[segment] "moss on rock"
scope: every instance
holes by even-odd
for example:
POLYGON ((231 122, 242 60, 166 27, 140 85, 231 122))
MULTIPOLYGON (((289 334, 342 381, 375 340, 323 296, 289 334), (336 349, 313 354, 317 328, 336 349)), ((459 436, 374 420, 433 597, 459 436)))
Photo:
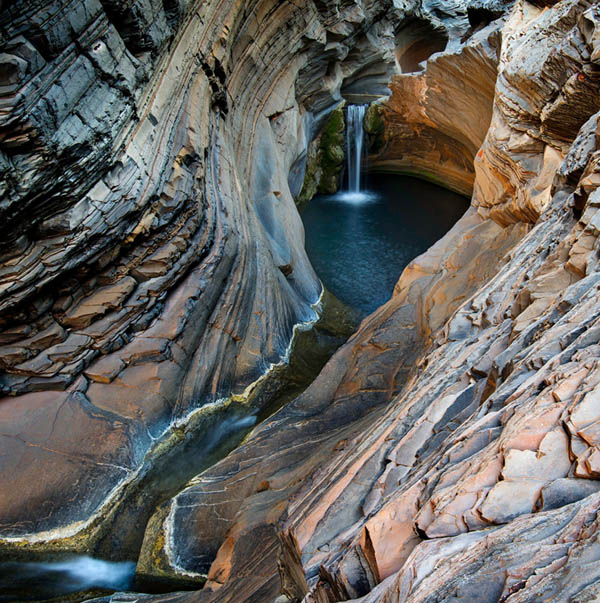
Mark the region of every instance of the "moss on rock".
POLYGON ((307 153, 307 160, 303 184, 301 191, 295 200, 296 205, 299 211, 302 211, 307 202, 316 195, 321 173, 320 166, 320 155, 319 140, 318 138, 310 144, 307 153))
POLYGON ((363 126, 368 135, 368 147, 369 153, 378 153, 383 147, 385 142, 384 133, 384 122, 381 105, 376 104, 371 104, 366 111, 363 126))
POLYGON ((300 211, 306 203, 318 193, 331 194, 335 193, 339 187, 339 177, 345 156, 343 148, 345 124, 343 110, 343 103, 333 110, 318 136, 309 146, 307 153, 307 161, 303 185, 300 193, 296 199, 296 205, 300 211))
POLYGON ((344 159, 344 151, 343 149, 345 125, 342 105, 339 105, 331 114, 326 124, 320 137, 321 160, 322 174, 317 189, 319 193, 333 194, 339 189, 339 176, 344 159))

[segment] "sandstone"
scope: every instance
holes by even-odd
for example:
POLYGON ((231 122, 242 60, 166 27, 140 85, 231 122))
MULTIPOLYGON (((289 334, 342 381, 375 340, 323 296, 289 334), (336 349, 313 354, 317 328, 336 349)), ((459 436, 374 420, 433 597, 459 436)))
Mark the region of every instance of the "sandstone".
POLYGON ((102 412, 90 413, 81 395, 62 392, 40 392, 4 400, 0 406, 4 426, 2 434, 3 449, 7 457, 2 466, 2 479, 14 486, 2 490, 2 504, 7 522, 11 522, 13 526, 5 535, 20 537, 31 531, 37 523, 37 530, 52 529, 58 520, 67 523, 84 520, 96 510, 110 490, 125 476, 132 467, 133 451, 125 424, 102 412), (40 493, 41 479, 31 479, 26 468, 33 463, 44 476, 43 489, 47 494, 46 514, 42 519, 36 510, 40 493), (61 494, 66 488, 74 494, 66 505, 61 494), (104 489, 98 490, 98 480, 104 473, 104 489))
POLYGON ((112 310, 120 309, 124 301, 132 292, 137 284, 135 279, 128 277, 118 282, 114 285, 105 287, 99 290, 90 297, 81 302, 76 306, 69 310, 62 322, 65 326, 73 328, 82 328, 86 327, 97 318, 112 310))
POLYGON ((126 366, 124 361, 118 355, 109 355, 101 358, 90 366, 84 373, 86 377, 88 377, 94 381, 101 383, 110 383, 122 370, 126 366))
POLYGON ((534 600, 542 595, 553 598, 568 597, 582 601, 594 596, 595 590, 590 587, 589 574, 579 579, 576 569, 585 557, 595 558, 595 528, 588 529, 586 519, 593 515, 599 495, 592 495, 582 501, 542 515, 526 516, 493 531, 477 532, 454 539, 443 539, 423 543, 410 558, 403 569, 361 600, 366 603, 386 597, 391 601, 424 601, 433 595, 445 601, 458 597, 464 600, 474 600, 480 597, 493 600, 509 597, 517 601, 534 600), (481 573, 482 561, 487 570, 481 573))
MULTIPOLYGON (((394 75, 391 86, 392 95, 379 109, 383 126, 383 138, 369 158, 369 169, 376 171, 406 172, 439 182, 467 195, 472 194, 474 177, 473 160, 490 123, 499 42, 497 25, 490 25, 469 39, 459 53, 448 55, 441 54, 432 56, 427 63, 427 69, 421 74, 394 75), (453 120, 453 115, 461 115, 461 127, 457 127, 453 120)), ((427 30, 421 31, 415 26, 415 45, 420 41, 426 45, 430 42, 433 32, 427 30)))
MULTIPOLYGON (((28 483, 21 515, 0 504, 2 538, 17 532, 22 546, 30 536, 46 547, 48 532, 56 529, 58 549, 67 541, 64 530, 75 532, 78 550, 88 550, 97 535, 92 516, 105 523, 108 501, 133 478, 156 439, 197 409, 241 393, 285 357, 296 326, 316 319, 321 286, 306 257, 301 224, 287 177, 316 133, 309 124, 342 101, 341 88, 356 82, 373 97, 385 91, 394 62, 393 31, 403 13, 388 2, 361 8, 355 1, 343 2, 338 13, 321 4, 257 2, 246 7, 231 2, 143 2, 133 3, 51 0, 35 4, 20 1, 3 7, 0 17, 2 64, 8 74, 0 92, 0 210, 3 234, 0 249, 0 327, 3 409, 18 400, 25 415, 35 390, 53 403, 83 373, 92 381, 86 390, 69 396, 65 407, 88 416, 69 431, 70 418, 58 412, 50 452, 29 445, 20 480, 28 483), (87 458, 75 462, 61 495, 56 487, 66 474, 65 439, 90 447, 87 458), (51 500, 48 512, 33 513, 34 501, 51 500), (47 480, 34 478, 37 470, 49 474, 47 480), (131 451, 127 464, 114 459, 131 451), (35 452, 49 461, 35 462, 35 452)), ((21 437, 29 443, 41 422, 54 420, 41 415, 24 422, 21 437)), ((8 451, 11 467, 20 460, 17 444, 8 451)), ((340 147, 328 147, 329 158, 340 164, 340 147)))
MULTIPOLYGON (((536 220, 539 214, 545 216, 515 247, 484 290, 471 300, 455 303, 460 310, 446 330, 432 337, 435 347, 388 411, 372 420, 369 432, 334 454, 295 498, 283 527, 294 532, 301 554, 293 559, 286 553, 285 584, 294 583, 302 597, 308 591, 318 600, 328 592, 349 594, 371 589, 370 579, 359 573, 356 546, 368 557, 360 509, 352 506, 352 498, 369 500, 363 511, 373 518, 368 530, 376 559, 389 545, 380 537, 372 537, 389 521, 380 509, 391 508, 400 521, 409 523, 411 515, 440 542, 461 551, 459 533, 499 523, 511 525, 521 515, 534 517, 543 507, 543 492, 562 491, 568 486, 574 498, 585 497, 586 490, 571 482, 569 449, 579 446, 589 468, 596 466, 587 446, 563 432, 559 424, 568 404, 580 405, 579 388, 594 388, 584 359, 569 361, 595 341, 592 282, 578 283, 579 293, 570 295, 578 279, 562 268, 576 239, 568 236, 576 224, 563 217, 560 194, 554 199, 549 188, 563 155, 548 150, 545 141, 530 135, 526 145, 516 135, 511 145, 533 156, 522 165, 524 171, 543 175, 530 181, 529 208, 518 214, 500 204, 493 214, 501 223, 536 220), (464 425, 454 424, 442 409, 445 401, 472 365, 472 379, 483 379, 473 393, 479 404, 464 406, 464 425), (483 438, 465 440, 476 415, 480 419, 502 408, 507 408, 483 438), (527 275, 530 300, 515 323, 504 321, 513 299, 522 292, 523 275, 527 275), (418 497, 417 508, 402 497, 417 483, 425 483, 427 491, 418 497), (555 254, 536 253, 539 240, 554 241, 555 254), (378 480, 367 472, 384 458, 389 459, 378 480), (429 401, 421 412, 409 412, 421 395, 429 401), (504 341, 488 361, 484 359, 491 342, 504 341), (448 433, 429 447, 427 434, 448 433), (343 501, 333 502, 343 486, 347 491, 343 501), (435 425, 435 429, 424 422, 426 416, 435 425), (304 577, 294 579, 303 569, 304 577), (505 478, 498 481, 501 469, 505 478), (348 471, 355 477, 349 482, 348 471)), ((443 265, 439 244, 405 271, 390 305, 406 303, 443 265)), ((393 591, 398 600, 407 600, 407 592, 422 579, 432 593, 443 580, 423 569, 433 565, 419 557, 418 570, 407 573, 405 591, 393 591)), ((437 308, 417 321, 424 336, 432 336, 449 318, 440 309, 441 302, 454 297, 436 293, 437 308)), ((400 551, 415 549, 403 566, 408 568, 422 546, 431 559, 429 542, 420 544, 408 532, 399 532, 400 551)), ((497 141, 510 139, 511 125, 500 120, 490 129, 497 141), (498 131, 501 124, 508 136, 498 131)), ((471 252, 447 254, 453 270, 474 258, 471 252)), ((233 479, 225 466, 201 477, 209 483, 217 479, 233 479)), ((502 595, 505 575, 485 587, 491 598, 502 595)), ((362 327, 367 332, 376 323, 391 325, 384 309, 362 327)), ((249 496, 246 509, 232 523, 239 530, 249 509, 258 510, 249 496)), ((375 600, 393 586, 389 579, 373 590, 375 600)), ((475 590, 461 590, 465 598, 484 592, 479 581, 475 590)), ((348 401, 350 383, 337 389, 348 401)), ((255 434, 257 450, 264 447, 260 430, 255 434)), ((255 479, 270 481, 267 466, 255 479)), ((240 454, 248 455, 253 448, 252 438, 240 454)), ((217 506, 213 491, 203 500, 217 506)), ((475 533, 463 542, 477 542, 482 537, 475 533)), ((232 544, 229 540, 221 555, 230 555, 232 544)), ((439 559, 454 559, 446 549, 439 559)), ((528 185, 515 184, 521 193, 528 185)), ((396 563, 403 564, 403 552, 396 563)))

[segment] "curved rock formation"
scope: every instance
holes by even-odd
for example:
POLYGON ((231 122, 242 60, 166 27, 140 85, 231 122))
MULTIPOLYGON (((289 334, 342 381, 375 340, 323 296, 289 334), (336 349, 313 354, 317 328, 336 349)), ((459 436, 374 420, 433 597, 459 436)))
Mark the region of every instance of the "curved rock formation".
MULTIPOLYGON (((380 122, 377 143, 372 145, 368 160, 369 170, 415 174, 469 196, 472 194, 475 173, 472 163, 486 135, 492 116, 496 75, 501 39, 500 30, 504 21, 499 13, 484 11, 491 23, 480 22, 479 28, 450 29, 448 33, 442 32, 448 39, 448 52, 436 53, 447 45, 427 46, 434 38, 428 33, 431 28, 427 19, 409 23, 410 39, 425 40, 423 45, 414 42, 424 54, 417 55, 426 58, 433 53, 424 67, 422 59, 412 61, 410 68, 402 68, 406 73, 393 76, 390 86, 392 93, 388 100, 372 108, 380 122)), ((401 65, 405 59, 403 55, 398 58, 401 65)))
POLYGON ((502 68, 499 73, 494 118, 484 145, 478 154, 475 165, 478 175, 474 201, 482 215, 489 215, 499 222, 535 221, 549 204, 552 178, 562 158, 569 150, 576 134, 587 119, 598 109, 599 76, 594 57, 595 23, 592 11, 583 12, 587 4, 562 3, 554 9, 543 11, 526 3, 516 8, 503 31, 505 41, 502 52, 502 68))
MULTIPOLYGON (((404 143, 386 126, 386 144, 414 150, 406 169, 439 169, 449 187, 471 190, 471 158, 476 155, 473 206, 443 239, 405 269, 389 302, 366 320, 303 394, 256 428, 241 446, 159 507, 147 525, 137 575, 207 583, 197 592, 135 599, 174 601, 331 601, 590 600, 598 596, 597 515, 600 494, 598 253, 599 219, 600 11, 589 1, 517 2, 504 23, 495 19, 502 3, 457 4, 446 15, 437 1, 383 3, 234 1, 142 3, 39 2, 26 10, 16 1, 3 14, 2 144, 4 256, 3 337, 4 389, 15 396, 0 400, 4 463, 0 513, 4 547, 90 548, 101 536, 109 500, 143 473, 151 446, 167 427, 203 404, 207 413, 232 393, 238 393, 284 355, 295 323, 312 318, 319 287, 302 250, 302 232, 292 198, 308 140, 300 116, 324 110, 343 94, 352 101, 384 79, 402 19, 425 19, 449 37, 446 53, 431 57, 424 72, 396 77, 394 95, 383 108, 384 122, 405 129, 404 143), (420 99, 400 123, 401 89, 420 99)), ((413 63, 433 50, 408 40, 413 63)))
POLYGON ((186 1, 39 0, 5 3, 1 14, 0 161, 1 186, 0 329, 1 389, 7 397, 0 400, 1 482, 12 486, 0 492, 0 535, 5 546, 44 543, 81 550, 90 546, 111 500, 122 498, 127 485, 139 478, 164 433, 199 408, 216 411, 286 356, 294 325, 314 319, 321 287, 304 253, 302 227, 288 183, 288 172, 306 150, 305 117, 339 102, 341 89, 356 80, 375 93, 386 83, 393 54, 394 23, 402 16, 386 2, 363 2, 186 1))

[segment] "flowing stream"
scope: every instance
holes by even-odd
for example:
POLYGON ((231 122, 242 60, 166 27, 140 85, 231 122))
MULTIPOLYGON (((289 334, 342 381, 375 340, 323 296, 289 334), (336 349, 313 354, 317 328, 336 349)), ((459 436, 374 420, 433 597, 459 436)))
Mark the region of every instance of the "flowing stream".
POLYGON ((190 479, 225 456, 236 447, 253 427, 302 392, 310 384, 333 353, 358 327, 359 315, 324 291, 321 302, 321 315, 315 324, 298 330, 292 344, 288 363, 276 366, 243 402, 220 406, 212 413, 199 413, 183 427, 175 431, 172 445, 161 440, 160 452, 151 456, 148 466, 119 503, 113 518, 105 523, 106 533, 88 553, 111 561, 80 555, 51 553, 30 558, 26 556, 0 558, 0 603, 23 601, 81 601, 118 590, 124 590, 149 593, 170 592, 188 589, 197 590, 201 585, 196 582, 185 583, 180 580, 153 581, 135 574, 137 559, 148 519, 157 507, 183 489, 190 479))
POLYGON ((135 562, 111 562, 84 556, 73 556, 57 561, 21 563, 14 562, 0 563, 0 601, 34 601, 62 596, 72 593, 97 589, 102 591, 125 590, 129 589, 133 583, 135 568, 135 562))
MULTIPOLYGON (((361 167, 364 144, 363 120, 367 105, 349 105, 347 116, 347 154, 348 190, 334 195, 318 196, 309 203, 302 216, 305 225, 307 253, 326 288, 350 308, 325 294, 321 318, 313 327, 300 333, 295 340, 289 363, 276 371, 254 398, 238 408, 234 405, 187 426, 184 439, 154 458, 149 468, 125 497, 106 535, 90 553, 119 560, 110 562, 86 556, 76 556, 23 563, 14 561, 0 563, 0 602, 41 600, 72 595, 80 600, 88 597, 72 594, 125 590, 152 589, 153 585, 136 581, 135 565, 146 523, 155 508, 180 490, 190 478, 217 461, 238 445, 252 427, 305 389, 337 347, 353 332, 361 315, 368 314, 387 301, 403 268, 444 234, 468 207, 468 200, 443 188, 414 178, 389 175, 372 176, 366 189, 361 189, 361 167)), ((171 584, 168 590, 183 588, 183 584, 171 584)))

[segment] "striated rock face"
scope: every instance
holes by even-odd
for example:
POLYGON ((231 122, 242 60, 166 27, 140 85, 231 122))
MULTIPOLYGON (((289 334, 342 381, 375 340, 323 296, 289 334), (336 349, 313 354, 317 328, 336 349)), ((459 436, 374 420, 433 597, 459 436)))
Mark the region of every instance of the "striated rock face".
MULTIPOLYGON (((370 462, 364 468, 365 475, 357 475, 361 464, 350 469, 346 463, 364 448, 358 444, 373 423, 377 424, 386 404, 401 391, 426 333, 438 329, 445 319, 431 302, 438 296, 456 308, 474 283, 491 275, 498 260, 526 229, 521 225, 504 231, 491 221, 484 222, 472 211, 457 226, 424 257, 406 270, 393 300, 364 322, 360 330, 332 360, 305 393, 252 433, 251 439, 214 467, 200 476, 170 503, 160 529, 146 535, 145 547, 165 546, 155 573, 182 575, 207 573, 209 581, 205 590, 214 590, 217 597, 223 583, 227 584, 227 596, 233 601, 253 588, 269 588, 276 593, 279 586, 277 563, 281 523, 298 503, 288 506, 288 500, 312 501, 320 509, 303 508, 297 516, 308 523, 303 529, 330 548, 333 535, 348 528, 347 519, 362 517, 363 487, 378 476, 370 462), (462 277, 444 282, 443 276, 458 265, 465 268, 462 277), (331 486, 331 480, 339 476, 341 483, 331 486), (341 504, 340 517, 330 506, 336 507, 341 504), (327 524, 320 521, 323 513, 329 517, 327 524)), ((284 582, 286 593, 301 596, 298 588, 285 574, 284 582)), ((345 590, 336 595, 346 597, 357 591, 345 590)))
POLYGON ((112 0, 25 0, 4 3, 0 17, 0 358, 1 369, 0 432, 2 455, 0 496, 0 537, 7 548, 35 544, 88 550, 108 512, 107 500, 123 498, 126 487, 143 474, 163 433, 201 407, 210 415, 286 356, 295 324, 314 320, 321 287, 304 253, 302 226, 293 201, 294 183, 287 176, 306 151, 309 117, 342 100, 340 90, 356 81, 373 95, 384 91, 392 65, 395 24, 403 14, 388 2, 294 2, 213 0, 116 2, 112 0))
POLYGON ((424 542, 414 551, 399 574, 390 577, 360 601, 364 603, 379 601, 424 601, 434 597, 438 600, 497 601, 525 602, 543 600, 593 601, 599 595, 597 562, 598 548, 597 542, 599 495, 594 493, 576 503, 564 506, 554 511, 522 517, 502 527, 486 531, 477 531, 451 538, 442 538, 424 542))
POLYGON ((370 170, 414 174, 470 196, 473 189, 474 173, 473 160, 485 137, 491 120, 497 67, 501 41, 500 31, 504 23, 502 5, 490 5, 483 9, 468 8, 468 20, 440 24, 439 29, 433 29, 431 22, 435 22, 435 7, 423 7, 423 16, 410 22, 397 36, 397 57, 403 73, 393 76, 390 87, 393 94, 388 100, 376 106, 382 132, 373 132, 375 144, 371 147, 368 164, 370 170), (435 31, 445 40, 443 44, 435 44, 435 31))
MULTIPOLYGON (((256 429, 241 447, 195 480, 160 511, 146 536, 146 571, 189 576, 207 574, 207 585, 198 594, 178 596, 178 600, 271 600, 280 592, 285 600, 326 603, 333 601, 485 601, 592 600, 598 596, 599 442, 597 438, 600 340, 598 298, 600 283, 596 214, 600 209, 598 159, 600 96, 594 87, 598 53, 598 7, 582 0, 565 0, 543 11, 526 2, 515 5, 503 33, 493 119, 478 159, 473 206, 450 233, 404 271, 391 301, 363 322, 360 329, 334 357, 304 394, 256 429), (568 111, 569 131, 551 116, 568 111), (590 94, 577 94, 579 83, 590 86, 590 94)), ((464 120, 465 141, 473 123, 464 120)))
POLYGON ((367 319, 304 393, 256 428, 241 446, 159 507, 148 523, 138 564, 139 577, 207 583, 199 592, 134 599, 174 601, 306 601, 592 600, 598 596, 597 510, 600 503, 599 309, 600 169, 598 159, 600 11, 587 0, 515 4, 505 21, 496 21, 501 4, 370 2, 129 3, 82 3, 10 4, 3 20, 2 152, 4 221, 3 384, 8 397, 0 402, 3 464, 0 512, 4 547, 90 548, 101 538, 110 496, 120 501, 162 442, 150 446, 170 424, 201 405, 207 413, 233 392, 238 393, 285 353, 294 323, 312 318, 320 288, 302 251, 302 229, 291 197, 299 191, 308 138, 304 122, 339 99, 364 100, 383 80, 393 56, 405 73, 394 80, 392 98, 381 107, 384 137, 379 166, 423 172, 436 169, 450 187, 468 192, 474 180, 470 161, 476 155, 473 206, 449 233, 403 272, 391 301, 367 319), (421 61, 447 45, 420 73, 421 61))
POLYGON ((474 200, 481 213, 503 223, 525 220, 535 221, 550 203, 550 184, 562 157, 568 152, 577 133, 586 120, 597 110, 600 84, 595 52, 595 18, 592 11, 583 12, 587 4, 562 3, 552 10, 541 11, 526 2, 514 11, 504 30, 503 65, 499 73, 496 102, 492 125, 475 163, 478 176, 474 200))

